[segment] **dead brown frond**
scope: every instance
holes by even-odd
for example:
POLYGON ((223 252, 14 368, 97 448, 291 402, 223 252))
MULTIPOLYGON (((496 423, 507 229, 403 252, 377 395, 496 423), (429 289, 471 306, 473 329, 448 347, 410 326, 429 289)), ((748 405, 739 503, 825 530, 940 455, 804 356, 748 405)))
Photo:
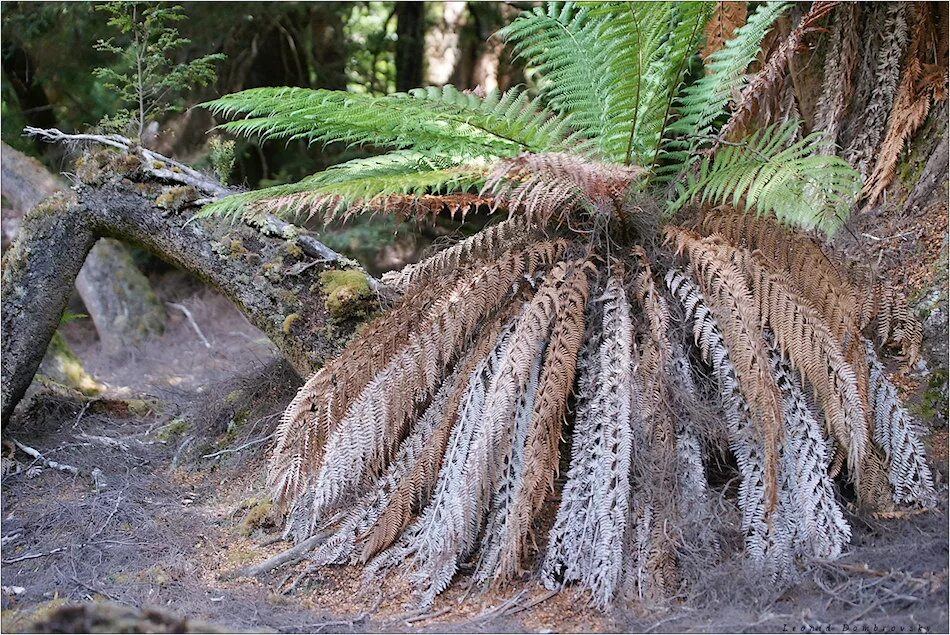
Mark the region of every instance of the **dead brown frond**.
POLYGON ((847 362, 838 342, 827 328, 817 311, 805 300, 793 291, 791 284, 784 276, 772 273, 756 255, 746 250, 737 250, 734 255, 737 264, 744 270, 757 303, 762 325, 771 329, 778 347, 790 360, 793 366, 812 386, 826 415, 829 431, 840 445, 847 450, 854 481, 860 488, 860 467, 863 463, 867 445, 865 411, 862 405, 854 371, 847 362))
POLYGON ((875 165, 864 186, 862 194, 869 206, 877 202, 895 175, 901 153, 906 143, 925 121, 933 102, 947 99, 947 68, 944 62, 947 42, 938 43, 932 13, 934 9, 923 3, 915 3, 911 43, 907 52, 907 60, 888 121, 887 133, 880 147, 875 165))
POLYGON ((922 347, 923 333, 922 326, 909 304, 905 294, 887 281, 881 280, 866 279, 862 287, 862 291, 858 298, 858 307, 857 312, 861 320, 861 326, 872 328, 880 345, 897 347, 900 351, 903 362, 908 366, 919 360, 922 347))
POLYGON ((640 167, 600 163, 569 154, 549 153, 545 154, 524 154, 512 159, 505 159, 498 162, 486 181, 483 191, 494 196, 497 207, 507 208, 510 213, 524 213, 532 224, 545 225, 554 217, 565 221, 567 212, 577 209, 608 214, 615 211, 616 202, 622 199, 633 183, 646 172, 640 167))
MULTIPOLYGON (((736 30, 746 23, 748 12, 747 2, 738 2, 726 1, 717 3, 716 9, 706 27, 706 44, 701 52, 703 60, 708 61, 711 55, 722 48, 726 42, 733 38, 736 30)), ((711 72, 707 68, 707 73, 711 72)))
POLYGON ((666 231, 667 238, 676 244, 676 251, 687 256, 697 281, 721 330, 734 364, 742 393, 752 408, 753 416, 765 450, 766 491, 770 509, 775 509, 778 493, 777 469, 782 417, 780 396, 769 366, 766 343, 762 334, 760 298, 753 297, 742 271, 730 258, 731 254, 722 248, 724 244, 711 238, 704 238, 683 228, 669 227, 666 231))
POLYGON ((856 292, 842 266, 826 254, 815 238, 799 230, 783 227, 771 218, 742 213, 732 208, 716 208, 706 214, 701 225, 704 235, 718 234, 732 245, 761 253, 771 264, 773 270, 780 271, 789 277, 797 291, 819 311, 836 336, 844 343, 854 338, 860 327, 856 313, 856 292))
POLYGON ((451 247, 444 249, 427 259, 407 266, 400 270, 384 274, 382 279, 385 284, 402 292, 415 285, 428 283, 432 280, 449 274, 475 261, 496 259, 506 250, 522 246, 527 243, 531 236, 527 219, 520 216, 502 221, 483 230, 451 247))

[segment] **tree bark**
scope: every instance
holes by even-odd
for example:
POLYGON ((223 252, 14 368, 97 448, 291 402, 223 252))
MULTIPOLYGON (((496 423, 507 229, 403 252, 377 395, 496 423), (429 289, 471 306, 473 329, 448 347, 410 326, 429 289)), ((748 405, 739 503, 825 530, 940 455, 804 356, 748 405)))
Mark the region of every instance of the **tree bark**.
MULTIPOLYGON (((59 194, 33 209, 25 218, 20 237, 4 260, 0 298, 2 305, 2 415, 4 423, 25 392, 56 329, 74 283, 88 253, 99 238, 108 237, 139 245, 175 266, 191 273, 229 298, 255 326, 261 329, 302 376, 308 375, 339 349, 340 343, 380 303, 376 294, 356 293, 342 311, 337 301, 333 315, 328 311, 321 272, 336 269, 359 269, 358 265, 340 256, 301 230, 276 220, 238 225, 215 219, 192 219, 202 196, 227 192, 222 186, 184 166, 157 161, 155 154, 136 147, 130 152, 103 150, 82 157, 76 170, 82 180, 69 195, 59 194), (170 180, 188 185, 168 185, 170 180)), ((378 282, 366 276, 366 287, 379 290, 378 282)))
POLYGON ((396 70, 396 91, 404 92, 422 85, 423 77, 423 56, 425 49, 425 2, 397 2, 395 8, 397 23, 396 30, 397 36, 395 62, 396 70))
POLYGON ((910 211, 917 207, 923 207, 931 200, 938 187, 947 181, 948 173, 948 165, 950 165, 950 146, 948 146, 948 133, 945 129, 943 136, 931 155, 920 178, 908 198, 904 206, 905 211, 910 211))
MULTIPOLYGON (((122 244, 113 240, 103 239, 95 244, 76 280, 75 286, 96 328, 103 350, 111 354, 126 349, 163 332, 166 315, 147 278, 137 269, 129 252, 122 244)), ((64 189, 65 184, 36 160, 2 144, 2 192, 14 208, 24 214, 53 194, 64 189)))

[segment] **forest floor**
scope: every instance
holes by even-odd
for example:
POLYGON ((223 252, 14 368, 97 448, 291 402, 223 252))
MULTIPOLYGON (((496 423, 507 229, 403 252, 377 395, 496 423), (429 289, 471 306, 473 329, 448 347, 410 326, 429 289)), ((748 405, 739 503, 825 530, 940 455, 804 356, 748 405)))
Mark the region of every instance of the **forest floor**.
MULTIPOLYGON (((172 310, 166 334, 141 349, 110 358, 99 354, 94 330, 87 320, 67 324, 66 335, 91 372, 110 387, 100 400, 85 400, 35 384, 6 429, 9 438, 40 451, 47 459, 79 468, 78 475, 46 467, 11 445, 3 450, 2 505, 2 631, 9 632, 43 629, 61 632, 118 628, 119 619, 133 619, 135 628, 298 632, 381 631, 573 631, 948 632, 947 424, 930 429, 927 439, 938 485, 939 501, 936 509, 877 517, 848 513, 854 536, 848 551, 840 560, 807 564, 796 582, 782 586, 760 583, 746 576, 735 558, 712 567, 676 600, 665 604, 633 603, 605 614, 590 606, 586 595, 570 588, 553 595, 534 581, 498 592, 469 591, 465 578, 455 583, 426 614, 414 610, 411 587, 396 577, 385 585, 365 584, 358 568, 337 567, 297 580, 304 563, 257 578, 226 579, 229 572, 280 552, 279 521, 267 498, 263 478, 269 436, 300 380, 279 359, 267 340, 223 299, 174 273, 156 285, 164 300, 186 304, 211 347, 207 348, 181 314, 172 310), (170 623, 168 614, 188 620, 170 623)), ((899 250, 906 241, 897 239, 896 252, 878 258, 905 257, 899 250)), ((941 228, 934 236, 946 236, 946 207, 941 228)), ((907 381, 920 393, 921 378, 907 381)), ((937 240, 926 231, 919 243, 937 240)))

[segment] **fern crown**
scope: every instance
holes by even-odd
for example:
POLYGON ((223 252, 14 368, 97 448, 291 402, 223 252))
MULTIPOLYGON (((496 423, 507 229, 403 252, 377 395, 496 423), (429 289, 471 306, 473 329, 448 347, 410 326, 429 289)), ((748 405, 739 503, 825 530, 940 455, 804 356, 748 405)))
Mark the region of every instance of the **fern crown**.
MULTIPOLYGON (((764 36, 791 3, 763 2, 725 45, 702 63, 698 55, 715 2, 646 2, 554 3, 522 14, 498 33, 524 62, 537 92, 517 88, 481 95, 447 86, 382 96, 300 88, 257 88, 229 95, 204 104, 216 114, 238 118, 220 127, 240 135, 389 150, 388 154, 349 161, 301 181, 228 197, 205 207, 201 213, 232 215, 258 210, 294 215, 324 213, 331 219, 340 210, 411 211, 417 198, 481 191, 502 162, 527 154, 569 153, 597 165, 621 164, 645 167, 652 177, 629 182, 631 191, 653 187, 672 213, 692 200, 723 201, 794 224, 831 233, 840 226, 851 201, 860 188, 860 177, 840 158, 819 153, 819 140, 813 136, 797 141, 799 123, 769 127, 724 146, 714 140, 729 114, 729 101, 749 83, 745 71, 758 53, 764 36)), ((516 190, 506 179, 491 178, 495 206, 517 211, 500 192, 516 190)))

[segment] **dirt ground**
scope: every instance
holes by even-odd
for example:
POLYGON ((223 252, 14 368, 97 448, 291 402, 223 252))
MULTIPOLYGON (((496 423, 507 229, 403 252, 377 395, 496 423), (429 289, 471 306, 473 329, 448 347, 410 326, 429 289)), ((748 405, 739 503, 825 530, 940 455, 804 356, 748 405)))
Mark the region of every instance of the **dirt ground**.
POLYGON ((358 568, 332 568, 298 581, 303 564, 256 579, 225 580, 223 574, 286 549, 263 485, 264 464, 271 430, 300 380, 277 358, 267 340, 220 297, 180 279, 159 289, 166 298, 187 305, 211 347, 207 348, 182 315, 172 311, 166 335, 143 348, 110 358, 99 356, 93 328, 83 320, 69 324, 67 336, 97 378, 110 386, 105 399, 89 402, 41 388, 22 404, 8 427, 8 437, 41 452, 47 459, 78 468, 79 475, 45 467, 19 449, 4 446, 2 488, 2 631, 91 628, 88 622, 69 622, 64 605, 101 603, 119 610, 153 608, 188 620, 164 628, 291 632, 368 631, 483 632, 618 631, 948 632, 947 438, 945 429, 931 436, 941 502, 937 509, 891 518, 850 517, 855 536, 849 552, 838 561, 809 564, 795 584, 779 587, 748 579, 734 560, 718 565, 667 605, 631 604, 604 614, 589 606, 585 595, 570 589, 552 595, 534 581, 492 595, 469 590, 461 579, 425 615, 413 609, 411 588, 397 578, 383 586, 365 584, 358 568))

